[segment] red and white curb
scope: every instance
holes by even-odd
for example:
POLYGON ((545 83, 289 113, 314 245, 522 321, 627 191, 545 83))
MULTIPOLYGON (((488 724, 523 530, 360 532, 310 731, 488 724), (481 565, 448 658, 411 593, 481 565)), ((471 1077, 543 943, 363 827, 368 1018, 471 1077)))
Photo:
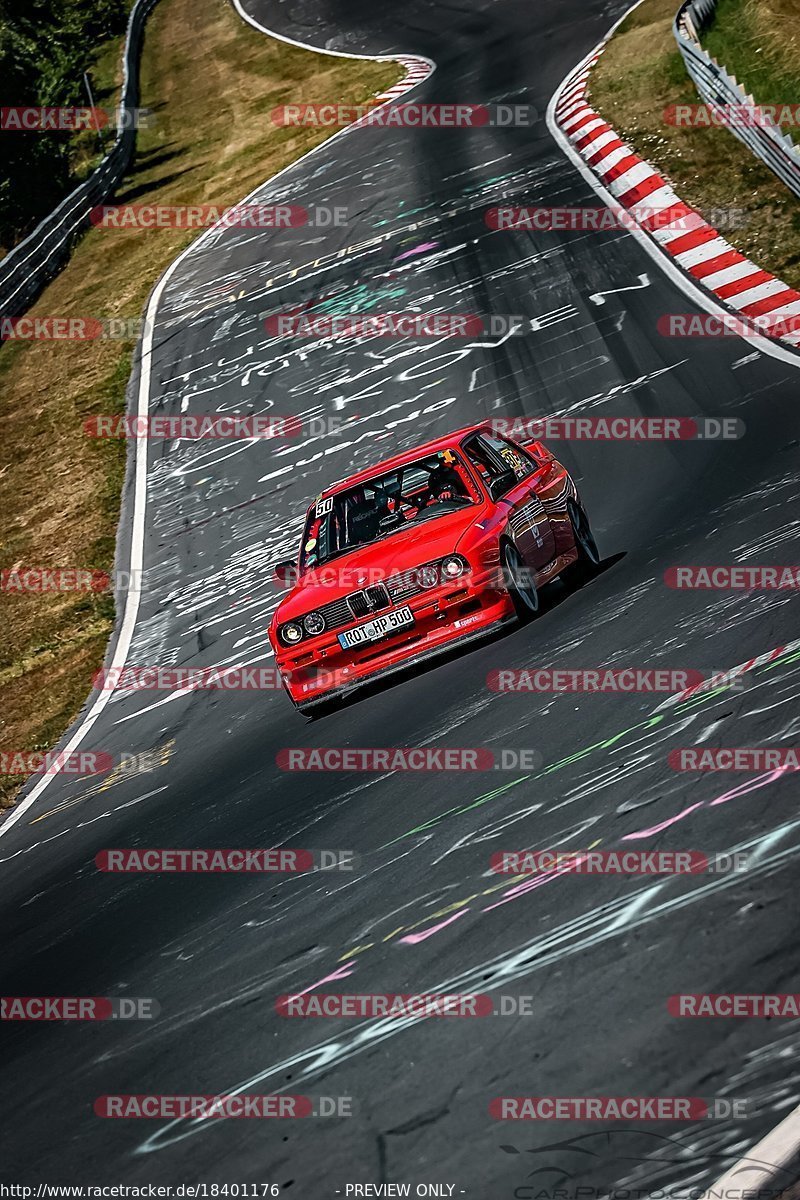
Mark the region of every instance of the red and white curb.
MULTIPOLYGON (((733 247, 693 208, 683 203, 661 174, 629 146, 590 104, 587 98, 591 71, 605 48, 605 42, 568 76, 555 97, 554 118, 560 130, 621 208, 626 209, 635 221, 693 280, 714 295, 724 306, 747 318, 778 322, 800 315, 800 293, 758 266, 733 247), (664 210, 669 210, 670 221, 664 224, 664 210)), ((783 334, 778 340, 793 347, 800 347, 800 329, 783 334)))
POLYGON ((380 101, 393 101, 430 76, 435 68, 429 60, 416 56, 400 55, 392 60, 400 64, 406 71, 405 77, 375 98, 380 101))
POLYGON ((435 68, 434 64, 429 60, 418 56, 404 55, 392 56, 386 60, 400 64, 404 69, 406 73, 404 77, 385 91, 375 96, 369 113, 353 122, 347 128, 352 128, 366 126, 375 123, 371 118, 375 110, 395 101, 429 77, 435 68))
POLYGON ((776 647, 744 662, 724 672, 719 673, 700 683, 679 691, 663 700, 653 711, 658 712, 678 704, 696 695, 706 693, 728 684, 747 673, 755 667, 770 663, 789 653, 800 649, 800 639, 796 639, 782 646, 776 647))

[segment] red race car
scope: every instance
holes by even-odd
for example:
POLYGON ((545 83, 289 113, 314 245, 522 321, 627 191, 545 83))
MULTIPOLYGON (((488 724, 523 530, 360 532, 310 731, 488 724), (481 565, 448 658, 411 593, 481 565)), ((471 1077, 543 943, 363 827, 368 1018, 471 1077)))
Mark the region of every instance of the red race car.
POLYGON ((565 572, 588 572, 599 563, 599 553, 573 479, 541 442, 519 445, 494 433, 489 422, 468 427, 403 453, 326 489, 308 509, 297 562, 278 563, 275 576, 292 587, 274 614, 268 633, 285 689, 298 711, 313 716, 359 686, 493 631, 507 622, 529 620, 539 611, 539 587, 565 572))

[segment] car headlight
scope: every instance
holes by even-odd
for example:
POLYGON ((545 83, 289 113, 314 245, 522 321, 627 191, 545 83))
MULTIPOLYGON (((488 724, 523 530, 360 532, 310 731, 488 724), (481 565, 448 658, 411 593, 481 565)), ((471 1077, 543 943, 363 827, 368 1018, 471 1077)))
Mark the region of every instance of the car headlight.
POLYGON ((279 635, 281 640, 286 644, 293 645, 299 642, 303 636, 303 631, 300 625, 295 622, 290 622, 279 627, 279 635))
POLYGON ((303 626, 305 630, 309 635, 314 636, 321 634, 324 630, 326 626, 325 618, 320 611, 312 611, 303 618, 303 626))
POLYGON ((441 571, 442 579, 447 581, 456 579, 465 573, 468 565, 465 560, 458 556, 448 556, 441 561, 441 571))
POLYGON ((418 578, 420 585, 424 588, 430 588, 436 586, 439 582, 439 571, 436 563, 431 563, 420 568, 418 572, 418 578))

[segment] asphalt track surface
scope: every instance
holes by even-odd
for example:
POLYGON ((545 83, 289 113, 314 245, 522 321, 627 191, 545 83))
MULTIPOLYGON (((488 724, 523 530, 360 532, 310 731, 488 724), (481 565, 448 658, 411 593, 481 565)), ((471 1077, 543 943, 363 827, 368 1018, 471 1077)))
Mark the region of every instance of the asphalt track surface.
MULTIPOLYGON (((672 992, 792 992, 793 870, 800 834, 792 777, 673 773, 665 760, 673 746, 791 744, 797 733, 795 663, 754 671, 748 687, 654 714, 658 697, 494 695, 485 684, 494 667, 632 665, 725 669, 792 638, 790 593, 677 592, 664 587, 664 569, 678 563, 790 563, 796 526, 797 370, 733 338, 678 343, 655 332, 660 314, 695 310, 626 233, 491 233, 482 213, 504 197, 545 204, 596 202, 540 121, 532 129, 354 130, 261 191, 263 199, 347 206, 345 229, 215 233, 181 263, 162 295, 152 358, 151 412, 342 414, 348 431, 297 444, 150 444, 144 591, 130 664, 271 663, 265 632, 277 595, 268 566, 294 546, 301 512, 322 485, 395 450, 487 416, 570 414, 741 417, 748 432, 738 443, 553 443, 578 479, 607 568, 578 591, 555 585, 537 622, 382 689, 311 725, 296 715, 280 693, 243 691, 115 694, 83 744, 117 754, 158 750, 159 766, 108 782, 57 778, 2 838, 3 995, 153 995, 162 1007, 156 1022, 3 1025, 2 1181, 77 1183, 275 1182, 291 1197, 337 1196, 348 1183, 451 1183, 456 1196, 523 1198, 581 1185, 641 1188, 710 1184, 798 1101, 797 1024, 767 1020, 674 1020, 665 1005, 672 992), (266 339, 265 314, 330 292, 368 306, 527 314, 538 326, 499 345, 360 343, 290 347, 266 339), (747 873, 683 878, 563 877, 520 889, 488 870, 495 849, 588 845, 751 852, 747 873), (355 849, 357 872, 295 877, 107 876, 95 870, 94 855, 106 846, 280 846, 355 849), (344 979, 321 989, 366 992, 484 991, 532 998, 533 1016, 454 1021, 287 1020, 273 1011, 277 994, 314 987, 336 971, 344 979), (535 747, 545 764, 534 772, 443 775, 286 774, 275 763, 284 746, 535 747), (615 1126, 495 1122, 487 1113, 493 1095, 735 1096, 752 1102, 750 1119, 615 1126), (93 1115, 94 1097, 110 1093, 226 1093, 236 1089, 353 1097, 355 1117, 290 1121, 112 1121, 93 1115), (348 255, 339 252, 381 235, 384 240, 348 255), (396 262, 422 242, 435 247, 396 262)), ((354 2, 282 9, 253 1, 252 15, 284 35, 340 49, 426 53, 438 67, 414 98, 534 104, 541 114, 562 77, 596 42, 622 9, 567 1, 377 6, 354 2)), ((123 567, 130 526, 129 496, 120 538, 123 567)))

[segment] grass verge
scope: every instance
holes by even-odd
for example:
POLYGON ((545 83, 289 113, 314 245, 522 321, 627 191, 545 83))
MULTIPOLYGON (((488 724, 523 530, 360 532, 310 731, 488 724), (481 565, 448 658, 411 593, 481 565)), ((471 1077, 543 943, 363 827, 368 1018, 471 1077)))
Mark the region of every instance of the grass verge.
MULTIPOLYGON (((326 57, 270 39, 243 23, 226 0, 162 0, 149 20, 143 58, 141 104, 156 111, 155 125, 139 132, 136 162, 117 194, 117 202, 230 205, 335 131, 276 127, 268 119, 272 107, 292 101, 362 103, 403 76, 398 65, 326 57)), ((0 568, 44 566, 111 569, 125 462, 125 445, 84 438, 82 428, 87 417, 122 411, 134 343, 111 341, 6 342, 0 357, 0 568)), ((113 623, 113 603, 109 596, 72 593, 4 594, 0 630, 0 684, 4 700, 0 723, 0 750, 48 749, 77 715, 102 660, 113 623)), ((156 279, 195 234, 177 230, 92 230, 79 242, 69 263, 38 300, 29 315, 137 318, 156 279)), ((10 805, 23 779, 0 774, 0 808, 10 805)))
MULTIPOLYGON (((671 30, 679 0, 644 0, 613 36, 590 77, 590 98, 594 107, 631 146, 665 176, 681 199, 699 210, 733 246, 791 286, 800 289, 800 203, 775 175, 726 129, 718 127, 677 127, 664 121, 664 111, 673 104, 700 104, 700 97, 686 71, 671 30), (719 220, 718 213, 731 210, 738 214, 733 228, 719 220)), ((788 103, 800 96, 797 48, 800 37, 800 0, 721 0, 715 24, 702 36, 703 45, 752 92, 758 104, 788 103)))

